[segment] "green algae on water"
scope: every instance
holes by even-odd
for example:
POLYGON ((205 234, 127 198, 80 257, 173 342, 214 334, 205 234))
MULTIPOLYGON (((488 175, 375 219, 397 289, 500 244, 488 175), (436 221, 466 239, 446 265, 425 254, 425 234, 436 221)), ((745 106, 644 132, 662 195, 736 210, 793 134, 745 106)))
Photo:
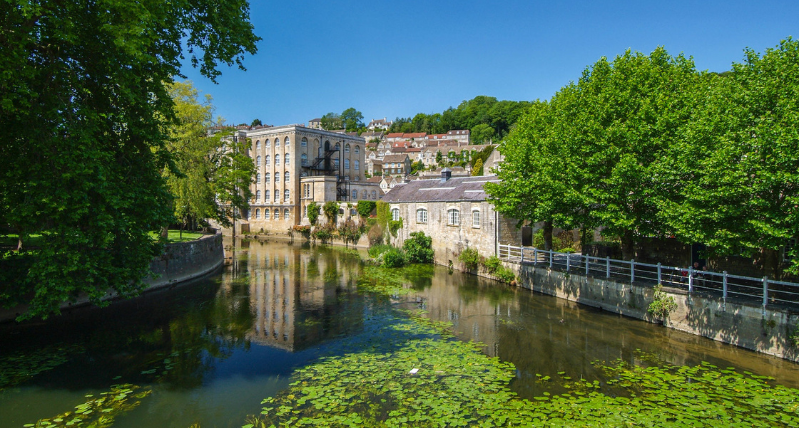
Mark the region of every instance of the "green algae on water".
POLYGON ((102 393, 96 398, 91 394, 86 396, 89 400, 75 407, 74 411, 69 411, 47 419, 41 419, 34 424, 25 424, 24 427, 45 427, 50 428, 61 427, 84 428, 104 428, 112 426, 116 417, 135 408, 140 404, 140 400, 151 393, 151 389, 128 384, 112 385, 110 390, 102 393))

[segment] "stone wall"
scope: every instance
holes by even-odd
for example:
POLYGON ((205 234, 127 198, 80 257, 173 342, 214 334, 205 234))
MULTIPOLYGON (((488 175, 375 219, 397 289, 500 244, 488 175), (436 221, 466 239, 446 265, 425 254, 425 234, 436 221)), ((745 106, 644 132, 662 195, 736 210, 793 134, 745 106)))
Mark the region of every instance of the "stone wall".
MULTIPOLYGON (((197 240, 167 244, 162 255, 153 259, 149 267, 154 274, 144 280, 146 287, 144 292, 197 278, 213 272, 222 267, 224 260, 224 254, 221 231, 197 240)), ((27 310, 27 305, 7 309, 0 308, 0 322, 12 320, 27 310)), ((61 309, 89 304, 88 298, 80 297, 74 302, 66 302, 61 304, 61 309)), ((110 291, 102 300, 111 300, 117 297, 116 293, 110 291)))
MULTIPOLYGON (((799 363, 799 352, 790 342, 790 338, 799 323, 799 314, 787 311, 727 301, 726 304, 720 299, 711 296, 689 295, 686 290, 663 288, 667 295, 674 298, 678 308, 662 321, 666 327, 706 337, 718 341, 794 361, 799 363)), ((506 263, 520 278, 519 286, 530 290, 558 297, 615 313, 652 322, 660 322, 647 313, 648 306, 653 300, 653 289, 647 286, 616 282, 603 278, 588 277, 574 273, 562 272, 526 264, 506 263)))

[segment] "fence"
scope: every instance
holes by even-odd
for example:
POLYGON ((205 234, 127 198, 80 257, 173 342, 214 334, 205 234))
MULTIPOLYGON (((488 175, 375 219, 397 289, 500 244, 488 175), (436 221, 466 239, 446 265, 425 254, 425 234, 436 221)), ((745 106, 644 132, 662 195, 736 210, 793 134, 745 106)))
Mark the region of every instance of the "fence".
POLYGON ((691 267, 685 268, 621 260, 588 256, 572 253, 566 253, 500 244, 498 248, 498 257, 503 260, 523 264, 543 265, 569 272, 574 271, 590 276, 610 278, 620 281, 626 281, 652 285, 659 284, 677 288, 686 288, 689 293, 702 292, 721 296, 725 305, 730 298, 761 304, 764 310, 769 305, 787 305, 795 307, 799 304, 799 284, 770 279, 766 276, 757 278, 729 274, 725 271, 720 273, 707 270, 695 270, 691 267))

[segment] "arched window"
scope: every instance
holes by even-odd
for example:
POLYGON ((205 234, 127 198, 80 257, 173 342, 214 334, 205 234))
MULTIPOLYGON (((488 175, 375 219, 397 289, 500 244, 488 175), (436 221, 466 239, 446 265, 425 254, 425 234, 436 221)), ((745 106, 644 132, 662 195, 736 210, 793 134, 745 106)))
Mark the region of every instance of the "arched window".
POLYGON ((339 162, 339 158, 335 158, 334 161, 334 166, 337 171, 339 168, 340 163, 339 162))
POLYGON ((301 156, 301 165, 303 166, 307 166, 308 162, 308 157, 304 152, 301 156))
POLYGON ((256 181, 255 179, 256 184, 259 183, 260 183, 261 179, 261 175, 260 173, 256 173, 256 181))
POLYGON ((347 154, 351 153, 350 152, 350 145, 348 144, 346 144, 344 149, 344 153, 347 154))
POLYGON ((340 143, 336 143, 335 148, 336 151, 340 151, 341 149, 340 143))
POLYGON ((473 210, 473 226, 471 227, 479 228, 480 226, 480 212, 479 210, 475 210, 474 212, 473 210))
POLYGON ((270 183, 271 178, 271 174, 268 172, 266 173, 265 174, 264 183, 270 183))
POLYGON ((280 212, 278 208, 274 209, 274 220, 279 220, 280 218, 280 212))
POLYGON ((368 194, 367 190, 363 190, 362 193, 362 199, 366 200, 368 198, 368 194))
POLYGON ((301 141, 301 147, 307 147, 307 145, 308 141, 306 137, 303 137, 301 141))
POLYGON ((289 182, 290 180, 290 175, 289 171, 286 171, 284 174, 284 180, 285 182, 289 182))
POLYGON ((354 152, 356 155, 360 154, 360 148, 357 144, 354 148, 354 152))
POLYGON ((372 199, 375 200, 377 199, 377 195, 376 190, 373 190, 371 193, 372 199))
POLYGON ((265 143, 265 147, 267 147, 267 148, 271 146, 271 141, 268 139, 266 139, 264 143, 265 143))
POLYGON ((280 156, 281 155, 277 154, 275 156, 275 166, 279 166, 280 164, 280 156))
POLYGON ((271 200, 270 199, 270 192, 269 190, 265 190, 265 196, 264 200, 267 201, 271 200))
POLYGON ((357 200, 358 191, 356 190, 352 190, 352 199, 353 201, 357 200))
POLYGON ((256 192, 256 198, 255 196, 256 201, 260 201, 261 197, 261 192, 262 191, 258 190, 256 192))
POLYGON ((427 210, 422 208, 423 209, 417 209, 416 214, 416 219, 417 223, 427 223, 428 221, 428 212, 427 210))
POLYGON ((255 146, 256 150, 260 150, 261 148, 261 144, 260 140, 257 140, 255 144, 255 146))
POLYGON ((285 137, 284 144, 285 147, 289 147, 290 145, 290 141, 289 137, 285 137))
POLYGON ((279 200, 279 195, 280 197, 279 190, 280 189, 275 188, 274 191, 274 200, 277 201, 279 200))
POLYGON ((358 171, 360 167, 359 160, 354 160, 354 170, 358 171))
POLYGON ((288 220, 290 215, 290 211, 287 207, 285 210, 284 208, 284 214, 283 212, 284 219, 288 220))
POLYGON ((265 157, 265 165, 268 166, 270 165, 270 157, 271 156, 267 155, 265 157))
POLYGON ((289 201, 290 197, 290 191, 289 189, 285 189, 284 192, 284 201, 289 201))
POLYGON ((280 145, 280 140, 279 138, 275 138, 275 144, 274 142, 275 147, 279 147, 280 145))
POLYGON ((449 209, 448 212, 448 225, 456 226, 460 225, 460 219, 459 210, 455 209, 449 209))
POLYGON ((285 165, 289 165, 290 163, 290 154, 288 153, 285 154, 285 159, 284 161, 285 165))
POLYGON ((398 221, 400 216, 399 213, 399 209, 397 208, 393 208, 391 211, 393 221, 398 221))
POLYGON ((260 219, 260 209, 256 209, 255 212, 255 217, 256 219, 260 219))
POLYGON ((344 161, 344 165, 345 169, 349 169, 350 167, 350 161, 349 159, 345 159, 344 161))
POLYGON ((264 218, 265 220, 269 220, 270 218, 270 211, 269 209, 265 209, 264 212, 264 218))
MULTIPOLYGON (((256 166, 260 166, 261 164, 261 156, 257 156, 256 159, 256 166)), ((268 157, 267 158, 268 160, 268 157)))

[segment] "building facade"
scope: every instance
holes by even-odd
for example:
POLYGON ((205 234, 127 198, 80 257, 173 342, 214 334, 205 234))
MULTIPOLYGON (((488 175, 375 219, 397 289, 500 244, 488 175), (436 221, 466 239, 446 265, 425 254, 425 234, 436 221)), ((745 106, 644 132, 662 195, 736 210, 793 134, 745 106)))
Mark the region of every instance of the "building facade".
POLYGON ((353 202, 363 199, 376 200, 382 196, 378 185, 366 182, 364 175, 366 171, 365 158, 366 154, 365 141, 360 137, 309 128, 299 125, 290 125, 239 132, 239 138, 247 138, 251 141, 250 154, 256 166, 256 173, 251 188, 253 195, 246 220, 250 231, 272 231, 285 232, 294 225, 308 224, 307 207, 312 201, 320 205, 328 201, 353 202))

